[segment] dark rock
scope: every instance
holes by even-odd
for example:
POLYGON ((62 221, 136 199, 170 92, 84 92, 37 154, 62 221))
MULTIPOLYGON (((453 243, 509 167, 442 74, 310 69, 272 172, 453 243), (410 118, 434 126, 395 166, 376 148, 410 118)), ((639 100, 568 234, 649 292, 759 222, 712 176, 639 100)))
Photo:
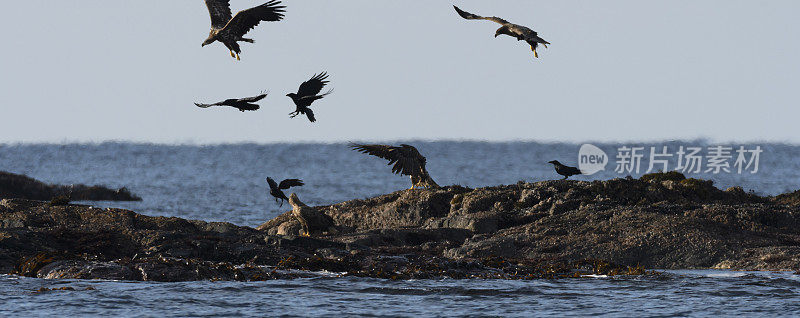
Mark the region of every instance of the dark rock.
POLYGON ((403 246, 418 246, 430 242, 436 242, 440 244, 447 244, 454 243, 461 244, 464 240, 472 235, 470 231, 462 229, 445 228, 439 229, 384 229, 359 232, 341 235, 329 238, 340 242, 370 247, 403 246))
POLYGON ((455 215, 449 217, 433 219, 426 223, 423 227, 426 228, 444 228, 465 229, 475 233, 489 233, 497 231, 499 227, 499 221, 496 215, 455 215))
POLYGON ((800 190, 796 190, 796 191, 789 193, 782 194, 775 197, 776 201, 782 204, 791 205, 800 205, 800 190))
POLYGON ((303 236, 267 236, 264 240, 269 245, 287 248, 300 248, 308 250, 315 250, 323 248, 332 248, 345 249, 347 244, 303 236))
POLYGON ((140 275, 138 275, 130 268, 114 262, 90 262, 79 260, 68 260, 66 261, 56 261, 48 264, 37 271, 35 276, 42 278, 53 279, 71 278, 90 279, 132 280, 140 280, 140 275))
POLYGON ((102 186, 88 186, 80 184, 76 185, 50 185, 26 176, 2 171, 0 171, 0 199, 5 198, 19 198, 37 200, 53 200, 54 205, 66 205, 70 200, 75 201, 141 201, 141 198, 131 193, 124 187, 116 190, 107 188, 102 186))

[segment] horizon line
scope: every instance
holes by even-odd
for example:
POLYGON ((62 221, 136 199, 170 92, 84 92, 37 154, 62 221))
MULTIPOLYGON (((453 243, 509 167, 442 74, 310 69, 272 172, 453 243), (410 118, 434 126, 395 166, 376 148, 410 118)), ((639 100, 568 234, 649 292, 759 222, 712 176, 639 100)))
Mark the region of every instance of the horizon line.
POLYGON ((240 141, 200 142, 191 140, 167 142, 163 141, 128 140, 111 139, 98 141, 72 140, 64 140, 59 142, 47 141, 0 141, 0 146, 55 145, 86 145, 119 144, 166 146, 210 146, 233 145, 270 145, 293 144, 345 144, 353 142, 358 143, 410 143, 417 142, 424 143, 447 142, 482 143, 527 143, 550 144, 661 144, 671 143, 718 144, 754 144, 758 143, 800 146, 800 141, 758 139, 746 140, 721 140, 704 137, 694 138, 673 138, 630 140, 588 140, 584 141, 570 140, 540 139, 518 139, 496 140, 464 138, 463 139, 451 138, 434 139, 426 138, 403 138, 379 139, 333 140, 324 141, 316 140, 276 141, 240 141))

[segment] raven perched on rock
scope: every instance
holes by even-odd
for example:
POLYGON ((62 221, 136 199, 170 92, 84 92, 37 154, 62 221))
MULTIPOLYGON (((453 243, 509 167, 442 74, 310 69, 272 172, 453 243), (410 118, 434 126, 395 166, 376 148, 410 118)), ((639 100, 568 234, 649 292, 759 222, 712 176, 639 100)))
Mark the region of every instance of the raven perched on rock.
POLYGON ((501 18, 495 17, 484 17, 464 11, 455 6, 453 7, 462 18, 471 20, 478 19, 492 21, 502 25, 497 31, 496 29, 495 38, 502 34, 514 37, 519 41, 524 40, 530 45, 535 57, 538 58, 538 54, 536 50, 539 43, 546 47, 549 42, 539 37, 537 32, 527 27, 511 23, 501 18))
POLYGON ((241 52, 238 42, 245 42, 254 43, 254 40, 242 37, 248 32, 255 27, 262 21, 279 21, 283 19, 283 14, 285 7, 280 5, 280 1, 273 0, 258 6, 245 10, 239 11, 236 15, 232 17, 229 3, 229 0, 205 0, 211 19, 211 29, 208 37, 202 44, 203 47, 216 41, 223 43, 230 51, 231 56, 239 60, 239 55, 241 52))
POLYGON ((268 177, 266 179, 269 185, 270 190, 269 194, 275 198, 277 203, 280 198, 280 207, 282 207, 283 202, 289 200, 283 192, 282 190, 288 189, 293 186, 302 186, 305 184, 299 179, 286 179, 280 182, 280 184, 276 183, 272 178, 268 177))
POLYGON ((262 92, 262 94, 256 96, 237 99, 227 99, 223 101, 212 104, 195 103, 195 105, 201 108, 208 108, 214 106, 228 106, 233 107, 243 112, 246 110, 249 111, 254 111, 259 109, 261 107, 257 104, 255 102, 259 101, 267 96, 269 94, 266 92, 262 92))
POLYGON ((325 94, 318 95, 322 89, 329 81, 326 80, 328 76, 326 72, 319 73, 321 74, 316 74, 310 79, 302 83, 299 88, 297 93, 289 93, 285 95, 290 97, 296 106, 296 110, 289 115, 293 118, 300 114, 305 114, 311 122, 316 122, 313 111, 309 107, 313 102, 330 94, 334 90, 330 89, 325 94))
POLYGON ((579 175, 583 173, 577 168, 563 165, 559 161, 555 160, 547 162, 553 164, 555 169, 558 174, 563 175, 565 180, 566 179, 571 176, 574 175, 579 175))
POLYGON ((379 145, 350 144, 351 148, 357 151, 389 160, 389 165, 394 165, 391 170, 396 174, 408 175, 411 179, 412 185, 410 189, 414 189, 415 187, 438 188, 439 186, 430 176, 426 169, 426 158, 420 154, 415 147, 405 144, 399 146, 379 145))

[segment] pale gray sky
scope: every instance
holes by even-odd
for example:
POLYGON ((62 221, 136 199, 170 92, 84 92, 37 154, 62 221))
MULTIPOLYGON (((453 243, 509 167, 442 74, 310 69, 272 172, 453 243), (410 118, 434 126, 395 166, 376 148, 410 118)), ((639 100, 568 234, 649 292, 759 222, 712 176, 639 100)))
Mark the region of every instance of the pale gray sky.
MULTIPOLYGON (((24 0, 5 3, 0 19, 4 33, 0 55, 0 142, 125 141, 218 143, 225 142, 321 141, 423 139, 603 141, 702 138, 726 141, 762 140, 800 142, 798 99, 800 60, 800 1, 462 1, 288 0, 285 21, 262 24, 248 34, 257 43, 243 45, 242 61, 236 63, 220 43, 200 48, 209 30, 209 17, 203 1, 24 0), (319 122, 312 124, 303 118, 288 119, 293 104, 285 95, 313 74, 327 69, 335 93, 313 105, 319 122), (481 15, 495 15, 532 28, 553 44, 535 60, 526 44, 507 37, 493 38, 496 23, 462 20, 450 5, 481 15), (233 109, 198 109, 192 103, 255 95, 264 88, 271 91, 257 112, 241 113, 233 109)), ((266 1, 230 0, 234 12, 266 1)))

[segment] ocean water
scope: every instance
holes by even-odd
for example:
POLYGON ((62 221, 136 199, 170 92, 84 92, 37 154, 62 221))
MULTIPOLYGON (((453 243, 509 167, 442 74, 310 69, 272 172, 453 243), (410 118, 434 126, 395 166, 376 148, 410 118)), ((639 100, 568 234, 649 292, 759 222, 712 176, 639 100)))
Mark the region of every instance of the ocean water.
MULTIPOLYGON (((792 273, 712 271, 673 271, 659 277, 619 278, 590 278, 552 281, 436 280, 394 281, 354 278, 333 278, 323 274, 316 278, 252 283, 222 282, 151 283, 131 282, 45 280, 0 275, 0 316, 96 314, 167 316, 261 316, 330 316, 342 313, 361 316, 465 316, 595 315, 626 316, 744 315, 800 316, 800 278, 792 273), (37 288, 71 286, 80 289, 91 286, 93 290, 34 292, 37 288)), ((355 152, 343 144, 243 144, 206 146, 104 143, 52 145, 0 145, 0 170, 24 174, 49 183, 68 184, 100 184, 112 187, 126 187, 144 199, 140 202, 80 202, 97 206, 127 208, 142 214, 172 216, 255 226, 290 209, 286 203, 282 207, 267 195, 265 177, 304 179, 306 186, 289 189, 310 205, 320 205, 373 196, 409 188, 409 178, 392 174, 384 160, 355 152)), ((600 180, 631 175, 637 178, 649 168, 650 146, 660 152, 664 145, 673 155, 667 169, 675 169, 680 146, 704 148, 702 173, 687 173, 689 177, 711 179, 721 189, 736 185, 763 195, 774 195, 800 189, 800 146, 781 144, 718 144, 732 148, 729 172, 706 172, 708 155, 705 150, 719 145, 701 141, 675 141, 658 143, 595 144, 608 155, 606 169, 590 176, 575 176, 575 180, 600 180), (614 172, 619 151, 622 146, 644 146, 640 172, 614 172), (755 164, 740 174, 734 165, 740 145, 748 149, 761 149, 757 173, 751 173, 755 164)), ((428 158, 428 171, 440 185, 456 184, 477 187, 560 178, 546 161, 557 160, 569 165, 578 165, 580 144, 521 142, 411 142, 428 158)))
POLYGON ((800 314, 800 276, 785 272, 737 272, 704 270, 700 271, 668 271, 658 277, 605 277, 558 280, 509 281, 495 280, 424 280, 396 281, 345 277, 339 278, 323 275, 313 278, 259 282, 183 282, 177 283, 53 280, 0 276, 0 316, 75 316, 98 315, 162 317, 211 316, 242 317, 283 316, 352 316, 451 317, 474 316, 512 317, 615 316, 638 317, 732 316, 795 317, 800 314), (58 290, 36 293, 39 288, 57 288, 71 286, 75 291, 58 290))

